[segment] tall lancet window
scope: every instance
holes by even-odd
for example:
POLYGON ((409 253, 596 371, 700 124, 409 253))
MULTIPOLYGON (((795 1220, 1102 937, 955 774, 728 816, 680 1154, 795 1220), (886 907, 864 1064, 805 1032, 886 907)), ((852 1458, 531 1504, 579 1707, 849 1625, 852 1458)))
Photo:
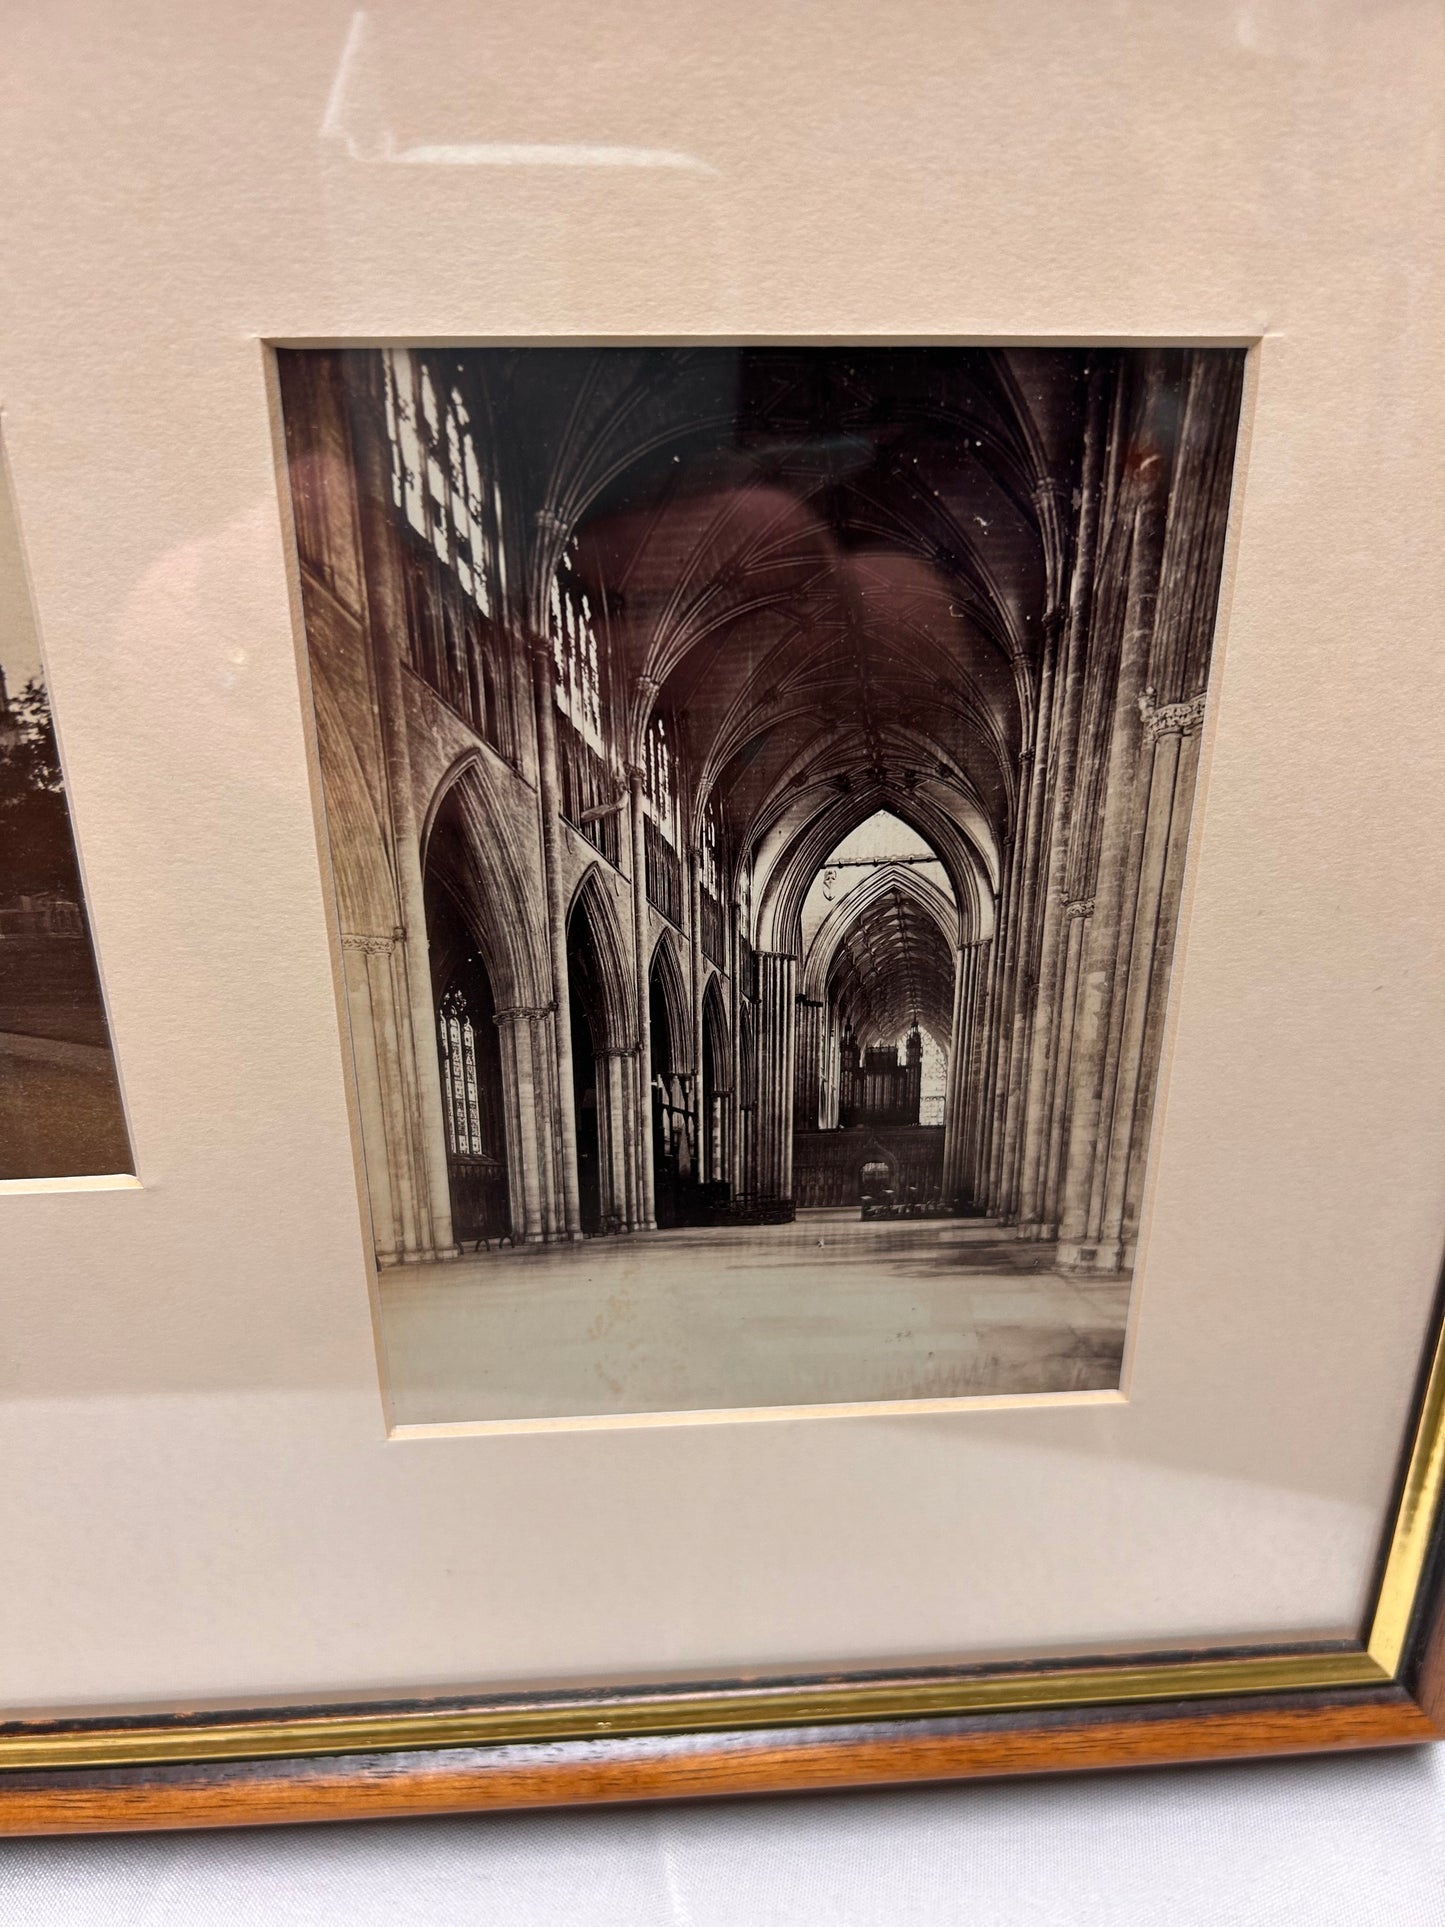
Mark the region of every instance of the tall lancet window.
POLYGON ((704 807, 699 852, 701 884, 704 889, 715 898, 720 898, 719 863, 719 832, 714 801, 710 795, 704 807))
POLYGON ((555 667, 556 704, 559 713, 558 746, 563 814, 612 864, 619 860, 619 780, 608 763, 603 720, 602 649, 591 599, 576 573, 575 546, 570 542, 553 577, 549 601, 549 623, 555 667))
POLYGON ((454 1156, 479 1156, 485 1154, 477 1064, 476 1038, 473 1022, 463 992, 454 986, 442 999, 438 1018, 444 1106, 449 1152, 454 1156))
POLYGON ((603 748, 600 651, 590 598, 575 576, 575 548, 570 543, 552 580, 550 603, 551 628, 557 676, 556 689, 558 706, 592 747, 600 752, 603 748))
POLYGON ((721 969, 726 968, 726 944, 721 882, 720 837, 714 800, 710 795, 703 810, 699 850, 700 911, 702 947, 706 956, 721 969))
POLYGON ((512 756, 511 700, 500 638, 494 626, 501 580, 500 495, 484 477, 467 404, 444 363, 410 350, 390 350, 382 356, 392 501, 407 537, 400 546, 406 594, 409 659, 418 674, 488 742, 505 756, 512 756))
POLYGON ((485 492, 468 410, 457 387, 445 384, 440 388, 429 364, 411 350, 390 350, 385 355, 387 424, 391 447, 392 499, 412 528, 450 569, 483 614, 492 614, 494 559, 491 524, 495 506, 485 492))
POLYGON ((652 819, 669 844, 675 848, 677 843, 677 809, 674 754, 666 721, 661 713, 655 713, 649 725, 646 737, 644 762, 646 795, 652 819))
POLYGON ((646 882, 649 899, 670 921, 681 927, 684 921, 682 864, 678 851, 678 817, 676 767, 668 726, 661 713, 655 713, 648 727, 644 748, 646 882))

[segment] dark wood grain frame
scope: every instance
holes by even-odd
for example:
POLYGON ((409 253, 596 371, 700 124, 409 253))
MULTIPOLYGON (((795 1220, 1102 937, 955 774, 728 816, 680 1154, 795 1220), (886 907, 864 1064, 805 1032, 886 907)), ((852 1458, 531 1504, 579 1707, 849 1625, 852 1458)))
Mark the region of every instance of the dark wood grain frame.
POLYGON ((1358 1643, 1123 1657, 1109 1661, 808 1679, 360 1705, 204 1710, 16 1721, 0 1727, 0 1834, 252 1825, 884 1785, 1416 1744, 1445 1736, 1445 1348, 1438 1311, 1379 1566, 1374 1609, 1358 1643))

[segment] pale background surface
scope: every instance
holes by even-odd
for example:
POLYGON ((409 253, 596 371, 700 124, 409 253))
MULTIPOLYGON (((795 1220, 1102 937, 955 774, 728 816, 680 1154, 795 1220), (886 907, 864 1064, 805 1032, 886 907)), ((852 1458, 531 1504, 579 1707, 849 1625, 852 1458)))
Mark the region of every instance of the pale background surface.
POLYGON ((0 1922, 17 1927, 483 1927, 873 1927, 1439 1927, 1445 1920, 1445 1748, 1402 1754, 741 1803, 383 1823, 368 1826, 12 1843, 0 1846, 0 1922))
POLYGON ((957 1656, 1079 1640, 1286 1635, 1359 1623, 1438 1267, 1445 1214, 1445 814, 1441 200, 1445 34, 1435 1, 1298 0, 776 5, 772 3, 378 0, 362 20, 349 3, 53 0, 7 9, 1 157, 0 400, 142 1186, 0 1199, 7 1276, 0 1703, 27 1705, 818 1664, 957 1656), (389 1443, 382 1421, 261 338, 650 334, 1262 337, 1183 955, 1127 1405, 389 1443))

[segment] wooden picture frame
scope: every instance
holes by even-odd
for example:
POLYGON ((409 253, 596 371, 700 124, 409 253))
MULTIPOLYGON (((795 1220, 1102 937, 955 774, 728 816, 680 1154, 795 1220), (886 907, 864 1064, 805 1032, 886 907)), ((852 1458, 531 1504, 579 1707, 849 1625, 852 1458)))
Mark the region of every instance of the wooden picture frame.
POLYGON ((690 1691, 626 1691, 204 1712, 103 1721, 10 1722, 0 1729, 0 1832, 25 1834, 274 1824, 848 1788, 1417 1745, 1445 1736, 1445 1348, 1437 1331, 1370 1622, 1357 1645, 1140 1657, 1092 1666, 1019 1667, 774 1683, 725 1682, 690 1691))
MULTIPOLYGON (((20 1472, 0 1723, 0 1832, 261 1824, 850 1787, 1417 1744, 1445 1736, 1445 1318, 1438 1283, 1444 1034, 1438 1022, 1439 482, 1436 22, 1424 6, 1318 22, 1302 62, 1290 28, 1221 4, 1100 25, 1051 0, 988 45, 880 10, 848 35, 790 22, 788 63, 730 14, 645 5, 625 34, 570 9, 510 23, 500 53, 384 0, 362 13, 268 24, 173 8, 187 85, 120 23, 38 24, 17 65, 14 173, 27 181, 0 372, 7 496, 0 588, 45 679, 0 693, 0 750, 53 727, 45 780, 75 829, 66 899, 23 914, 90 932, 88 1075, 106 1077, 113 1149, 6 1166, 0 1201, 19 1334, 0 1404, 20 1472), (513 865, 525 882, 573 842, 527 981, 478 1004, 543 1071, 509 1086, 506 1145, 448 1139, 421 874, 438 769, 382 828, 408 865, 394 904, 338 876, 310 631, 321 599, 372 641, 364 568, 328 572, 348 538, 462 574, 428 507, 406 533, 408 476, 376 427, 404 395, 389 355, 891 352, 900 348, 1020 367, 1069 358, 1108 431, 1183 393, 1210 356, 1234 358, 1178 547, 1199 562, 1168 680, 1099 700, 1189 774, 1149 818, 1153 762, 1130 764, 1132 862, 1153 819, 1160 923, 1113 903, 1146 963, 1111 1176, 1080 1182, 1113 1202, 1076 1229, 1075 1269, 1148 1274, 1093 1379, 783 1396, 401 1409, 384 1290, 459 1255, 446 1182, 464 1162, 494 1188, 469 1227, 488 1248, 656 1230, 650 1127, 647 720, 605 745, 617 793, 544 808, 543 752, 512 762, 538 835, 513 865), (611 1035, 630 1138, 583 1208, 575 1113, 602 1090, 570 1075, 565 911, 613 818, 611 1035), (338 403, 308 448, 368 476, 327 527, 289 449, 285 357, 366 362, 372 442, 338 403), (393 971, 400 990, 373 1028, 411 1037, 390 1112, 356 1069, 361 992, 393 971), (217 98, 226 97, 227 231, 217 245, 217 98), (125 191, 77 193, 77 157, 125 191)), ((1016 851, 1021 896, 1080 933, 1094 895, 1045 889, 1049 803, 1026 825, 1045 645, 1066 634, 1079 456, 1031 470, 1017 496, 1056 572, 996 682, 1030 690, 1001 729, 992 903, 951 951, 980 950, 1016 851)), ((702 1140, 706 976, 698 837, 677 843, 663 1014, 693 1038, 657 1114, 693 1156, 702 1140)), ((516 602, 514 706, 538 746, 557 722, 546 596, 583 511, 516 602)), ((395 649, 391 720, 444 694, 395 649)), ((921 1102, 918 1016, 889 1073, 921 1102)), ((457 699, 450 767, 488 751, 457 699)), ((479 484, 452 519, 503 522, 479 484)), ((798 955, 766 946, 787 1010, 798 955)), ((539 490, 516 523, 545 531, 556 501, 539 490)), ((1162 580, 1167 487, 1149 509, 1162 580)), ((1009 984, 1036 993, 1026 936, 1009 984)), ((1007 1074, 988 1100, 1009 1136, 1007 1074)))

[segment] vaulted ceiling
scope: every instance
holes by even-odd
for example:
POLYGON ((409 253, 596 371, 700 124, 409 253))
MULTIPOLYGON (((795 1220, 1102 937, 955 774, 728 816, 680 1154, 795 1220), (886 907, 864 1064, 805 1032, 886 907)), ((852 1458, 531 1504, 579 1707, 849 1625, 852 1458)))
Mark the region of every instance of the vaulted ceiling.
POLYGON ((949 1043, 955 960, 935 918, 910 886, 906 871, 886 870, 878 873, 875 887, 847 921, 832 958, 827 981, 828 1001, 862 1046, 893 1044, 916 1024, 929 1031, 944 1049, 949 1043))
POLYGON ((1072 514, 1070 477, 1077 473, 1084 359, 1079 350, 799 347, 483 351, 468 357, 478 422, 489 421, 511 501, 527 504, 527 548, 509 566, 529 572, 535 606, 566 547, 606 631, 614 741, 633 756, 649 715, 661 708, 683 755, 694 829, 706 801, 715 809, 731 859, 760 899, 786 871, 794 897, 828 847, 874 807, 892 808, 939 848, 960 896, 994 890, 1012 821, 1047 612, 1061 600, 1072 514))

